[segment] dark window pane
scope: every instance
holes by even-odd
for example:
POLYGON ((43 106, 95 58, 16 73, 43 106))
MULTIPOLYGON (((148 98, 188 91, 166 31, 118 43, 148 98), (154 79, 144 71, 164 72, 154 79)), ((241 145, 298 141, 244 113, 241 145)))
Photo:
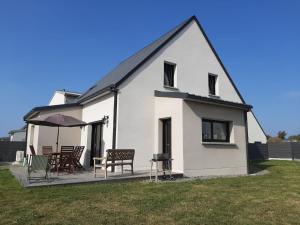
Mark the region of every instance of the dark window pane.
POLYGON ((226 141, 227 139, 227 123, 223 123, 215 122, 213 124, 213 139, 215 140, 219 140, 226 141))
POLYGON ((209 94, 214 95, 216 95, 216 76, 210 75, 209 76, 209 94))
POLYGON ((174 87, 174 77, 175 69, 175 65, 173 65, 165 63, 164 66, 164 85, 167 86, 174 87))
POLYGON ((211 120, 209 120, 206 119, 202 121, 202 140, 205 142, 229 142, 229 124, 228 122, 224 122, 211 120))
POLYGON ((211 135, 211 122, 203 121, 202 126, 202 136, 203 140, 208 140, 212 138, 211 135))

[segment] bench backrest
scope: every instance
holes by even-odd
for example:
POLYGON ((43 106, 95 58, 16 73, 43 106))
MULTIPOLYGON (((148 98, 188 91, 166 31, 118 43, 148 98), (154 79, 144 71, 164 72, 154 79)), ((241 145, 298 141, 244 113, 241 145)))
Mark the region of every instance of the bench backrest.
POLYGON ((74 150, 74 146, 61 146, 61 153, 72 153, 74 150))
POLYGON ((42 146, 42 154, 44 155, 48 155, 52 153, 52 146, 42 146))
POLYGON ((132 160, 133 162, 135 151, 134 149, 109 149, 105 152, 107 152, 107 161, 122 160, 132 160))

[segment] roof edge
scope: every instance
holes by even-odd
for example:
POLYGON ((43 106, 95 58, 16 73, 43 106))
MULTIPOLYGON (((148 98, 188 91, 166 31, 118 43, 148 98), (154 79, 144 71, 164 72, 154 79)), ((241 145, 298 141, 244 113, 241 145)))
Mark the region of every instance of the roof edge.
POLYGON ((96 96, 104 93, 107 92, 111 91, 111 92, 115 89, 115 85, 113 84, 110 85, 90 95, 86 97, 81 98, 83 99, 78 99, 77 103, 79 104, 89 100, 96 97, 96 96))
POLYGON ((182 31, 188 24, 194 20, 197 20, 194 14, 192 17, 191 17, 175 32, 167 39, 155 49, 142 61, 130 71, 120 80, 115 84, 116 86, 117 87, 121 85, 124 81, 136 71, 150 59, 160 50, 182 31))
POLYGON ((194 101, 201 102, 209 104, 219 105, 232 108, 237 108, 245 111, 249 111, 253 108, 251 107, 253 106, 242 103, 238 103, 224 100, 212 98, 196 95, 191 94, 182 92, 166 92, 154 90, 154 96, 159 97, 178 98, 189 101, 194 101))

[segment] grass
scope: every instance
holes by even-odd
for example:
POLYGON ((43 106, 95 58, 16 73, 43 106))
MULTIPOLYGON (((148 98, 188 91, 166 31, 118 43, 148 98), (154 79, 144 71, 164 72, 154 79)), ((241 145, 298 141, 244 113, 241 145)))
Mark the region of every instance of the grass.
POLYGON ((48 187, 29 189, 25 189, 20 186, 7 169, 0 169, 0 224, 114 224, 185 224, 208 224, 213 225, 228 224, 232 225, 237 224, 245 225, 250 224, 281 224, 300 224, 300 163, 284 161, 267 161, 265 162, 256 162, 256 166, 267 169, 271 172, 267 175, 230 178, 221 178, 206 180, 198 180, 187 182, 170 182, 155 184, 141 181, 122 183, 81 185, 58 187, 48 187))

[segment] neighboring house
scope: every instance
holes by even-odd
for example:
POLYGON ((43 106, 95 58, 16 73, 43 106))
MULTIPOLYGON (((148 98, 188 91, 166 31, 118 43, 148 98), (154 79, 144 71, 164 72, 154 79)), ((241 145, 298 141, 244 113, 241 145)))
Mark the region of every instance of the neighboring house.
MULTIPOLYGON (((246 104, 196 18, 193 16, 177 26, 132 56, 125 60, 73 102, 68 104, 39 107, 33 109, 23 117, 27 120, 45 114, 61 113, 73 116, 87 122, 88 126, 81 128, 66 128, 61 132, 60 145, 76 145, 80 144, 86 146, 82 159, 85 166, 90 166, 92 157, 105 155, 105 150, 111 148, 132 148, 136 149, 134 164, 135 170, 149 169, 150 165, 149 161, 153 153, 170 152, 173 159, 172 168, 173 172, 181 172, 188 176, 227 175, 247 174, 247 152, 248 134, 251 141, 267 141, 264 133, 251 110, 251 106, 246 104)), ((56 130, 42 130, 37 126, 29 125, 27 141, 39 150, 42 145, 55 145, 56 130)))
POLYGON ((8 133, 9 135, 9 140, 12 142, 16 142, 25 141, 26 139, 26 129, 27 129, 25 125, 24 127, 23 127, 20 129, 16 130, 12 130, 8 133))
POLYGON ((49 103, 49 105, 57 105, 73 103, 81 94, 76 92, 67 91, 63 89, 64 90, 59 90, 55 92, 49 103))

